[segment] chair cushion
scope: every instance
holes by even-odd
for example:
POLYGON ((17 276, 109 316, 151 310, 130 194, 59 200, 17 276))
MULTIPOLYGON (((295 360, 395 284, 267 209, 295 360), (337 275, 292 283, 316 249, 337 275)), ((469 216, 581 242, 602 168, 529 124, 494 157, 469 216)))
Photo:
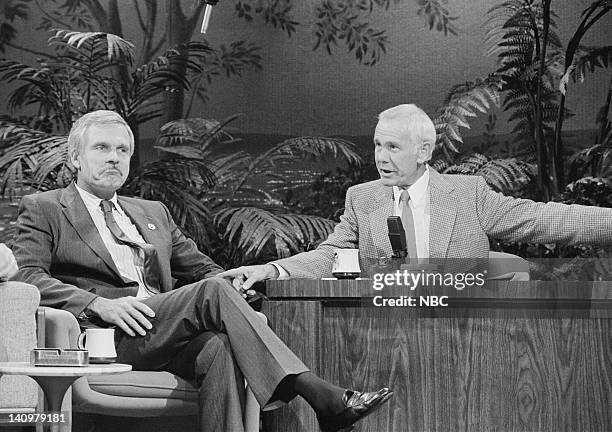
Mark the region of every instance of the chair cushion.
POLYGON ((92 390, 109 395, 118 396, 147 398, 180 399, 198 401, 198 391, 192 383, 168 372, 160 371, 132 371, 123 374, 94 376, 88 377, 89 384, 92 390))

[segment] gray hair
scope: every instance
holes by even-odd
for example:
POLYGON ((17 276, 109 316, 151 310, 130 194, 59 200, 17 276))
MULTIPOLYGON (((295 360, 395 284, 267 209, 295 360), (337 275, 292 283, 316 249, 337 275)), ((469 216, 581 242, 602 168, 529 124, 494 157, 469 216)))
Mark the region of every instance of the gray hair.
POLYGON ((382 112, 378 116, 378 120, 390 120, 401 121, 401 132, 406 133, 419 143, 430 143, 432 150, 436 142, 436 131, 434 123, 426 113, 420 108, 413 104, 403 104, 388 109, 382 112))
POLYGON ((77 154, 82 150, 83 146, 84 136, 90 126, 117 125, 123 125, 126 129, 130 138, 130 154, 133 154, 134 148, 134 138, 132 130, 124 119, 116 112, 108 110, 99 110, 87 113, 75 121, 68 135, 68 157, 70 161, 72 156, 77 154))

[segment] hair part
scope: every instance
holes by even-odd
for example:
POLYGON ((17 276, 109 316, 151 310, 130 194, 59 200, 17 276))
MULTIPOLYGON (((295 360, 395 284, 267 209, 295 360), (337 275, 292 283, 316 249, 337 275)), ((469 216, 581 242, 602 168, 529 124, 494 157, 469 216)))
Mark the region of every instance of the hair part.
POLYGON ((84 137, 88 129, 93 126, 119 125, 123 125, 127 131, 130 138, 130 156, 134 151, 134 136, 132 130, 124 119, 116 112, 108 110, 98 110, 85 114, 75 121, 68 135, 68 157, 70 162, 82 150, 84 143, 84 137))

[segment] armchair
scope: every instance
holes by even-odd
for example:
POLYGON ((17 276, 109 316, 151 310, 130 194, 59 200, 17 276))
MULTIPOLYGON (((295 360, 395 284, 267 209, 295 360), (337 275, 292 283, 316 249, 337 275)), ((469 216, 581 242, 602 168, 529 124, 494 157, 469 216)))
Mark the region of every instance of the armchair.
MULTIPOLYGON (((40 299, 38 289, 34 286, 19 282, 8 281, 0 284, 0 361, 30 361, 30 351, 37 346, 37 333, 35 315, 40 299)), ((39 390, 37 385, 32 379, 25 376, 1 376, 0 381, 0 412, 7 411, 34 412, 39 403, 39 390)))
POLYGON ((489 254, 489 273, 488 280, 526 281, 530 280, 529 265, 528 261, 516 255, 502 252, 491 251, 489 254))
MULTIPOLYGON (((123 374, 80 378, 72 385, 72 408, 74 413, 86 414, 86 416, 77 415, 73 417, 76 425, 80 421, 93 422, 100 427, 95 430, 106 430, 112 428, 113 432, 143 430, 148 432, 153 429, 157 431, 166 430, 178 431, 183 430, 193 430, 197 429, 198 391, 190 382, 168 372, 133 371, 123 374)), ((45 345, 50 347, 67 348, 75 348, 80 329, 76 319, 70 312, 49 308, 42 308, 44 312, 45 345)), ((259 432, 259 406, 252 392, 249 389, 243 419, 246 432, 259 432)))

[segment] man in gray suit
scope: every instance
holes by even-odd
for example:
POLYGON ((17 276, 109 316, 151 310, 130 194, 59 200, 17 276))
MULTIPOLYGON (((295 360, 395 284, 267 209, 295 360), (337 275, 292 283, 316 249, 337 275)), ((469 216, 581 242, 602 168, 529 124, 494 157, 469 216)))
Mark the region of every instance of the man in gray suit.
POLYGON ((359 248, 362 269, 380 257, 389 257, 392 253, 386 221, 387 217, 393 215, 401 216, 405 227, 408 249, 411 257, 445 260, 454 258, 487 259, 489 251, 489 236, 502 240, 543 243, 594 244, 612 244, 612 209, 553 203, 543 203, 509 197, 492 191, 481 176, 443 175, 428 166, 436 140, 435 126, 426 113, 414 105, 405 104, 381 112, 374 136, 375 161, 381 179, 350 187, 346 195, 345 211, 333 233, 314 250, 262 265, 241 267, 221 273, 219 276, 233 278, 235 285, 248 289, 257 281, 279 278, 317 278, 331 276, 334 248, 359 248))
POLYGON ((80 320, 83 326, 116 326, 117 361, 131 364, 137 370, 166 370, 193 380, 200 386, 201 431, 243 431, 244 377, 262 407, 300 395, 314 408, 323 431, 335 431, 351 425, 376 409, 391 396, 389 389, 368 393, 344 390, 315 376, 306 367, 265 324, 226 279, 215 277, 223 270, 197 249, 194 242, 183 235, 162 203, 118 196, 116 192, 126 180, 134 147, 132 131, 116 112, 97 111, 83 116, 74 125, 68 137, 69 159, 77 170, 77 181, 66 188, 27 196, 22 199, 18 217, 15 255, 19 268, 18 279, 40 288, 42 305, 68 310, 80 320))

